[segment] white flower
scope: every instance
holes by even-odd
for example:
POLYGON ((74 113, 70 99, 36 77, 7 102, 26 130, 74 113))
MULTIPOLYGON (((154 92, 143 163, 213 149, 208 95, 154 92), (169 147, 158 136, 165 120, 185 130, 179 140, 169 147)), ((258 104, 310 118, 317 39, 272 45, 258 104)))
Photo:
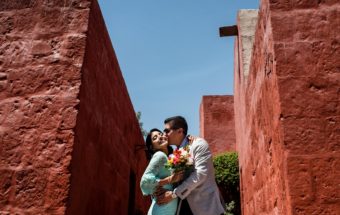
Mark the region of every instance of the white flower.
POLYGON ((182 149, 181 151, 181 155, 184 157, 187 157, 188 153, 186 150, 182 149))
POLYGON ((186 165, 193 165, 193 159, 190 157, 188 157, 188 159, 186 163, 186 165))

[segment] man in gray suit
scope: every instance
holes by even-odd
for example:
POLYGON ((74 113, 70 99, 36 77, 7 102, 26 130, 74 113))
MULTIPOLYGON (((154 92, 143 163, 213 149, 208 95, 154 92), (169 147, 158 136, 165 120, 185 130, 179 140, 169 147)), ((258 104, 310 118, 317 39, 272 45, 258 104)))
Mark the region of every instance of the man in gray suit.
POLYGON ((168 139, 169 144, 174 145, 180 148, 186 146, 190 144, 190 151, 189 150, 194 162, 194 167, 193 171, 188 178, 184 179, 184 181, 172 191, 167 191, 157 196, 157 204, 165 204, 175 198, 179 197, 181 200, 178 209, 180 213, 186 215, 191 213, 195 215, 220 215, 225 212, 221 202, 218 188, 215 180, 214 169, 212 159, 212 155, 209 149, 208 143, 204 139, 200 138, 195 139, 191 144, 189 142, 187 136, 187 132, 188 128, 186 120, 181 116, 175 116, 164 120, 165 125, 164 132, 168 139), (186 199, 191 209, 185 208, 185 199, 186 199), (184 208, 180 206, 183 204, 184 208))

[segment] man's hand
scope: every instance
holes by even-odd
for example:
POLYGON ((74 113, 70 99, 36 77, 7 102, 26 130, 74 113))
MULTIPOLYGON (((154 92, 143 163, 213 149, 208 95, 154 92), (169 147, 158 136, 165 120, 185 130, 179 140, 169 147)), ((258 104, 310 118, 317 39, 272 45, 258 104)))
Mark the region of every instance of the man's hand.
POLYGON ((167 191, 169 191, 165 189, 161 186, 157 186, 155 192, 152 194, 157 197, 162 195, 163 194, 167 191))
POLYGON ((169 203, 173 198, 172 197, 172 191, 166 191, 166 192, 158 196, 157 196, 156 200, 157 204, 162 205, 169 203))

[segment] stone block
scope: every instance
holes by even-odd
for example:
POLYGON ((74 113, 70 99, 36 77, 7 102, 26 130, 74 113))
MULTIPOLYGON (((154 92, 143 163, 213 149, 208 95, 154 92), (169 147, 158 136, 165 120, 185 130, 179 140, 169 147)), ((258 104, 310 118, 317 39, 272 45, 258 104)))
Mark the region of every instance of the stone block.
POLYGON ((70 164, 72 148, 73 146, 74 133, 70 130, 65 130, 63 131, 58 131, 57 133, 53 132, 47 132, 41 133, 40 138, 38 139, 36 144, 32 146, 33 155, 35 161, 34 166, 41 168, 57 168, 62 169, 70 164))
POLYGON ((63 109, 61 113, 61 124, 58 126, 61 130, 70 129, 74 128, 76 124, 76 119, 78 111, 73 107, 68 107, 64 109, 63 109))
POLYGON ((260 190, 254 193, 254 206, 258 212, 259 213, 265 213, 266 210, 265 205, 266 205, 265 203, 266 199, 264 199, 264 195, 263 190, 260 190))
POLYGON ((313 8, 317 7, 320 3, 320 1, 318 0, 292 0, 291 3, 291 4, 294 9, 305 8, 313 8))
POLYGON ((7 68, 14 65, 19 67, 23 67, 27 65, 28 63, 32 61, 32 57, 30 51, 29 52, 31 45, 31 41, 27 40, 18 40, 14 41, 1 41, 0 44, 0 61, 3 61, 2 66, 3 68, 7 68), (11 60, 15 58, 15 61, 11 60))
POLYGON ((311 167, 310 163, 310 159, 296 156, 288 156, 287 161, 287 168, 288 172, 287 173, 289 190, 289 194, 292 199, 293 205, 311 205, 315 201, 316 197, 315 186, 310 169, 311 167))
MULTIPOLYGON (((44 7, 37 11, 36 17, 37 21, 34 27, 33 35, 32 35, 34 39, 38 40, 42 40, 51 39, 55 37, 59 37, 67 33, 77 34, 78 33, 84 33, 87 31, 89 10, 87 9, 82 10, 78 10, 70 8, 48 7, 44 7)), ((29 31, 29 29, 26 30, 29 31)))
POLYGON ((68 32, 72 32, 85 33, 88 29, 88 25, 84 24, 87 23, 89 16, 89 9, 85 9, 87 10, 77 10, 72 13, 70 13, 68 18, 69 22, 68 28, 68 32))
POLYGON ((0 3, 0 11, 13 10, 18 10, 22 9, 31 8, 37 5, 39 1, 37 0, 2 0, 0 3))
POLYGON ((0 34, 3 35, 8 34, 6 33, 11 33, 12 29, 13 31, 14 25, 13 27, 14 23, 14 18, 12 17, 4 16, 3 12, 2 15, 0 12, 0 34))
POLYGON ((88 8, 90 5, 91 1, 87 0, 65 0, 61 1, 57 0, 43 0, 43 4, 44 6, 53 7, 64 7, 80 9, 88 8))
POLYGON ((338 3, 338 1, 336 0, 269 0, 270 7, 272 11, 280 10, 287 11, 299 9, 304 9, 317 8, 324 4, 327 5, 332 5, 338 3))
POLYGON ((52 130, 58 128, 62 106, 60 98, 53 96, 48 96, 42 95, 44 96, 33 96, 26 100, 22 104, 23 106, 21 110, 24 116, 18 121, 16 125, 13 125, 14 128, 26 127, 27 128, 40 128, 46 130, 52 130), (52 103, 55 102, 55 104, 52 103))
POLYGON ((64 39, 62 43, 61 44, 61 53, 60 51, 61 57, 65 59, 65 61, 71 62, 75 65, 81 65, 83 61, 84 50, 83 47, 85 46, 86 42, 86 37, 85 37, 82 35, 78 35, 74 36, 70 36, 64 39))
POLYGON ((7 83, 2 92, 0 92, 0 97, 11 96, 20 96, 29 95, 48 92, 50 94, 57 94, 63 91, 67 92, 71 92, 79 89, 80 81, 80 68, 72 65, 59 65, 57 66, 40 66, 26 67, 15 69, 10 69, 3 73, 6 76, 5 79, 7 83))
POLYGON ((271 24, 275 30, 274 32, 273 30, 273 37, 275 41, 280 42, 278 41, 285 42, 290 42, 294 40, 294 35, 296 31, 297 30, 293 27, 294 25, 294 19, 290 19, 285 16, 285 14, 280 14, 274 13, 271 17, 271 24), (283 25, 292 26, 289 28, 276 28, 277 24, 285 24, 283 25))
MULTIPOLYGON (((7 35, 10 38, 15 40, 17 37, 26 38, 30 35, 37 41, 47 41, 56 37, 60 37, 67 33, 74 33, 72 34, 80 33, 84 34, 87 30, 87 25, 89 13, 89 9, 76 10, 69 8, 53 8, 43 7, 33 13, 29 10, 9 11, 0 13, 0 20, 2 21, 0 25, 0 31, 7 35), (50 28, 47 26, 52 26, 50 28)), ((58 1, 63 3, 65 1, 58 1)))
POLYGON ((316 215, 324 214, 327 215, 337 215, 339 211, 339 207, 336 205, 316 205, 308 207, 300 206, 298 205, 293 207, 291 212, 292 214, 303 215, 307 214, 316 215))
POLYGON ((26 150, 30 151, 27 145, 29 145, 34 141, 34 137, 31 136, 33 135, 37 135, 34 130, 7 130, 2 133, 2 137, 3 144, 0 148, 0 166, 7 167, 5 168, 12 167, 17 167, 21 165, 22 163, 22 159, 25 154, 26 150))
POLYGON ((279 78, 278 80, 281 100, 286 103, 282 107, 282 116, 319 117, 323 117, 334 116, 338 113, 337 106, 337 90, 335 87, 338 81, 335 79, 331 79, 326 76, 320 76, 316 77, 311 77, 301 78, 297 77, 293 78, 279 78))
MULTIPOLYGON (((39 35, 45 35, 45 39, 49 37, 49 35, 54 35, 52 36, 60 35, 66 32, 68 27, 68 18, 69 14, 73 12, 72 10, 66 11, 60 8, 54 7, 52 8, 43 8, 40 10, 36 12, 38 12, 39 20, 36 25, 35 27, 35 31, 37 35, 36 38, 39 35)), ((38 39, 42 39, 44 38, 40 38, 38 39)))
POLYGON ((235 151, 235 132, 234 125, 235 127, 234 114, 234 107, 233 96, 203 96, 200 108, 200 136, 206 139, 209 144, 210 149, 214 155, 228 151, 235 151))
POLYGON ((329 29, 330 24, 333 23, 330 12, 327 10, 323 11, 300 11, 292 18, 286 14, 282 13, 274 15, 272 21, 272 25, 274 30, 273 36, 277 42, 283 41, 289 43, 296 41, 308 41, 323 40, 328 37, 336 37, 332 30, 329 29), (287 28, 283 28, 277 27, 283 24, 291 27, 287 28))
MULTIPOLYGON (((63 172, 62 172, 58 169, 51 169, 51 173, 48 178, 48 183, 46 187, 46 196, 44 197, 45 201, 45 206, 47 211, 54 210, 61 208, 61 210, 66 210, 65 203, 67 200, 68 193, 70 184, 69 183, 69 179, 70 175, 67 171, 63 172)), ((63 214, 65 213, 60 213, 63 214)))
POLYGON ((46 41, 33 41, 32 48, 32 53, 33 57, 38 57, 47 56, 51 54, 52 54, 52 48, 48 42, 46 41))
POLYGON ((284 0, 269 0, 269 3, 271 10, 275 11, 276 10, 288 10, 292 9, 292 7, 290 1, 284 0))
POLYGON ((11 170, 3 169, 4 170, 0 170, 0 176, 1 174, 0 181, 0 208, 4 208, 5 206, 9 204, 10 198, 10 193, 12 186, 13 188, 12 183, 13 173, 15 173, 11 170))
POLYGON ((340 157, 335 155, 336 156, 332 156, 321 158, 317 158, 312 160, 312 164, 311 168, 315 185, 316 193, 317 198, 323 203, 328 204, 340 204, 340 186, 339 188, 340 180, 340 173, 338 164, 340 163, 340 157))
POLYGON ((13 19, 13 29, 6 35, 14 40, 15 40, 19 37, 26 38, 30 33, 31 35, 34 31, 35 27, 39 21, 39 13, 36 13, 38 12, 32 14, 32 10, 18 10, 14 11, 7 11, 6 13, 2 13, 3 16, 12 17, 13 19))
MULTIPOLYGON (((328 150, 331 152, 340 152, 340 141, 339 143, 340 137, 340 117, 330 117, 326 119, 326 123, 325 132, 326 130, 325 138, 326 138, 325 140, 328 144, 328 150)), ((339 109, 339 104, 338 107, 339 109)))
POLYGON ((284 145, 291 153, 296 154, 326 153, 328 151, 327 148, 328 144, 325 141, 325 127, 326 123, 325 120, 318 118, 311 118, 307 117, 301 118, 294 118, 292 117, 284 119, 282 123, 285 134, 284 145))
POLYGON ((15 196, 14 201, 16 206, 22 209, 30 209, 34 207, 42 207, 44 204, 45 188, 46 190, 47 180, 46 176, 49 173, 43 170, 27 169, 23 169, 25 170, 20 170, 15 173, 15 179, 16 183, 15 190, 15 196))

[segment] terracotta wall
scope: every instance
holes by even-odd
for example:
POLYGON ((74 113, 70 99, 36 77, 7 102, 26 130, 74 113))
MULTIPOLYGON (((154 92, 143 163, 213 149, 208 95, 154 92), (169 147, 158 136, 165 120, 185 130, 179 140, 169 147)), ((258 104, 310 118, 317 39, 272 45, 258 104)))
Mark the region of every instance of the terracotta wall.
POLYGON ((86 43, 86 49, 82 71, 82 79, 79 98, 80 102, 75 132, 75 142, 71 166, 71 186, 67 214, 134 214, 135 209, 144 213, 147 206, 143 200, 139 186, 139 182, 146 163, 143 147, 137 147, 144 143, 134 111, 113 49, 100 12, 97 2, 94 1, 90 11, 89 26, 86 43))
POLYGON ((0 1, 0 144, 0 214, 61 214, 65 212, 70 173, 69 168, 74 140, 74 127, 76 123, 79 87, 81 82, 81 68, 85 46, 85 33, 87 29, 89 6, 88 2, 82 1, 65 3, 66 7, 57 1, 20 1, 0 1))
POLYGON ((288 5, 283 1, 271 2, 271 20, 273 28, 274 47, 276 64, 276 71, 278 78, 278 88, 280 97, 281 111, 280 119, 284 136, 283 144, 287 161, 286 168, 288 192, 291 204, 290 213, 295 214, 340 214, 340 171, 339 167, 340 161, 340 93, 339 89, 340 83, 340 2, 336 0, 329 1, 295 1, 288 5), (294 13, 294 17, 289 15, 294 13))
POLYGON ((204 138, 208 141, 211 152, 215 155, 228 151, 235 151, 235 128, 234 117, 233 96, 221 95, 223 96, 203 96, 200 106, 200 136, 204 138))
POLYGON ((144 144, 130 100, 97 3, 84 0, 49 1, 41 0, 29 0, 25 1, 13 0, 0 2, 0 177, 0 214, 65 214, 67 210, 71 214, 108 214, 113 211, 117 214, 132 214, 136 211, 146 211, 149 198, 142 198, 138 183, 146 164, 143 150, 137 150, 137 145, 144 144))
POLYGON ((270 64, 270 56, 273 56, 272 37, 270 22, 265 18, 268 10, 267 5, 262 3, 257 20, 254 25, 253 19, 253 15, 258 13, 255 11, 240 11, 238 18, 238 23, 240 35, 235 47, 235 65, 243 65, 240 67, 235 67, 235 106, 236 138, 237 150, 239 154, 239 159, 241 178, 241 203, 242 213, 246 215, 251 214, 287 214, 286 205, 288 204, 286 195, 285 184, 285 175, 283 167, 284 155, 282 147, 280 120, 280 107, 277 84, 276 80, 277 76, 273 68, 273 63, 270 64), (245 72, 247 64, 241 50, 253 46, 248 44, 250 33, 246 30, 252 25, 256 31, 253 39, 254 43, 254 49, 248 53, 253 53, 254 58, 249 58, 249 72, 245 72), (241 36, 248 33, 248 36, 241 36))
POLYGON ((340 110, 339 87, 340 83, 339 74, 339 43, 340 3, 336 1, 274 1, 262 0, 255 35, 254 47, 250 64, 249 75, 244 75, 243 59, 239 57, 242 53, 242 34, 238 37, 235 49, 235 113, 237 148, 240 157, 242 206, 243 214, 340 214, 340 174, 339 170, 340 158, 339 138, 340 130, 339 116, 340 110))

